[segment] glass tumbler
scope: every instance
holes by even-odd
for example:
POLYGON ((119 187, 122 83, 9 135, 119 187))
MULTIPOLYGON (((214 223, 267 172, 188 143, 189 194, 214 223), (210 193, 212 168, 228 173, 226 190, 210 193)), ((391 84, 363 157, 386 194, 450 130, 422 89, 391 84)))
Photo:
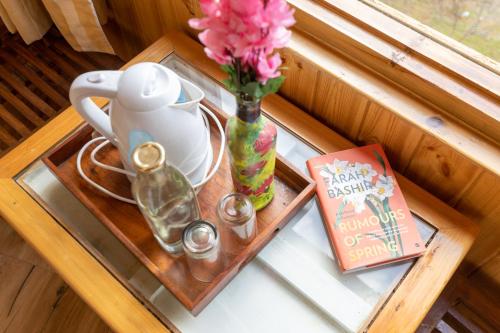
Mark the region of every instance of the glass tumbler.
POLYGON ((188 225, 184 230, 183 235, 183 247, 186 257, 187 263, 193 277, 202 282, 210 282, 222 271, 224 260, 220 253, 220 244, 219 235, 215 226, 207 221, 201 220, 197 220, 188 225))
POLYGON ((250 200, 246 195, 238 193, 230 193, 221 198, 217 206, 217 215, 219 219, 220 232, 221 236, 221 242, 226 252, 233 254, 237 254, 251 242, 255 237, 257 232, 256 213, 255 209, 250 200))

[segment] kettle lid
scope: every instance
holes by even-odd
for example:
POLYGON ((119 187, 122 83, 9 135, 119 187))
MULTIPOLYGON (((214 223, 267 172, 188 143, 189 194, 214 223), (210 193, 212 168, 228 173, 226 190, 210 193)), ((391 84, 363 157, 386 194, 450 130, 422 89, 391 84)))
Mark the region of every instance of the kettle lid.
POLYGON ((171 70, 157 63, 143 62, 132 66, 124 72, 119 80, 117 98, 119 102, 123 107, 137 111, 150 111, 176 102, 181 94, 181 84, 178 76, 171 70))

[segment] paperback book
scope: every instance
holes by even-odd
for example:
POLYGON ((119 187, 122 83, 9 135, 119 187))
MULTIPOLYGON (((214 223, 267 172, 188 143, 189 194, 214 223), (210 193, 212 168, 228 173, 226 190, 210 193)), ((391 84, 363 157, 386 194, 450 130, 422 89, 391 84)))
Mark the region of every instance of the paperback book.
POLYGON ((342 271, 350 271, 373 267, 422 255, 425 248, 415 223, 389 164, 387 158, 380 145, 374 144, 320 156, 307 161, 307 166, 311 175, 317 183, 317 195, 326 231, 331 244, 335 252, 342 271))

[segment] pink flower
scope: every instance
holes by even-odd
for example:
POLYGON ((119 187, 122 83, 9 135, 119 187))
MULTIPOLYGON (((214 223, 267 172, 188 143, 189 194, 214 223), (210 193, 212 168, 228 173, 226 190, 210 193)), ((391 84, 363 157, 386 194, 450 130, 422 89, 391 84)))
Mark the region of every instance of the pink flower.
POLYGON ((269 0, 266 5, 265 18, 267 22, 271 25, 276 26, 291 27, 295 22, 293 15, 294 10, 290 10, 286 1, 278 0, 269 0))
POLYGON ((208 29, 199 34, 200 41, 205 45, 205 52, 207 56, 215 61, 220 64, 227 64, 231 63, 231 57, 226 48, 223 41, 221 34, 212 30, 208 29))
POLYGON ((282 62, 279 54, 277 53, 272 56, 268 58, 264 55, 259 56, 256 66, 257 80, 263 84, 266 83, 268 79, 277 77, 281 75, 280 71, 278 69, 282 62))
POLYGON ((210 58, 221 64, 235 64, 236 60, 240 60, 244 71, 254 70, 258 80, 261 84, 265 84, 269 78, 280 76, 278 68, 282 64, 278 54, 268 57, 273 54, 275 49, 285 47, 291 36, 291 32, 288 28, 295 23, 293 16, 294 10, 289 8, 286 0, 200 0, 201 9, 206 17, 189 20, 189 25, 195 29, 204 30, 198 37, 205 46, 205 51, 210 58))
POLYGON ((217 1, 205 0, 200 0, 200 7, 203 13, 208 16, 215 16, 220 15, 221 6, 218 4, 221 2, 217 1))
POLYGON ((248 0, 244 1, 240 0, 232 0, 230 1, 231 5, 231 9, 240 16, 243 17, 251 17, 256 15, 262 11, 264 5, 262 1, 258 0, 248 0))

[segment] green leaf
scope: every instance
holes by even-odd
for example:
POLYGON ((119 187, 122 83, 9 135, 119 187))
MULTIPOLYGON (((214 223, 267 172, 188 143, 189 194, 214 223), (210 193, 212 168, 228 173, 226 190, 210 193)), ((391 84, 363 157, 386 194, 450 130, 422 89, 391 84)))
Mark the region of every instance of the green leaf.
POLYGON ((265 85, 262 86, 262 91, 263 95, 261 96, 265 96, 272 93, 276 93, 277 92, 284 81, 285 80, 285 76, 281 75, 281 76, 274 78, 268 80, 265 85))
POLYGON ((403 242, 401 236, 397 220, 392 217, 389 213, 392 211, 389 204, 388 198, 384 198, 383 205, 385 213, 390 217, 390 223, 391 229, 394 237, 394 241, 396 241, 396 237, 397 236, 400 249, 402 257, 404 254, 403 242), (395 237, 394 235, 395 233, 397 235, 395 237))
POLYGON ((255 82, 250 82, 245 85, 241 87, 241 91, 255 98, 255 99, 259 99, 263 97, 263 93, 261 87, 261 85, 257 82, 253 81, 255 82))
POLYGON ((256 80, 256 74, 254 70, 250 69, 246 71, 241 70, 239 74, 236 65, 230 64, 232 65, 221 65, 221 69, 230 77, 223 81, 228 90, 235 94, 244 93, 255 99, 261 99, 268 94, 277 92, 282 84, 285 78, 283 75, 276 78, 269 79, 264 86, 256 80))
POLYGON ((386 177, 386 166, 384 160, 380 154, 376 151, 374 150, 373 152, 379 163, 380 163, 384 170, 384 177, 386 177))
POLYGON ((230 78, 223 80, 223 82, 227 89, 232 92, 235 93, 237 92, 237 89, 235 85, 234 86, 234 81, 230 78))
MULTIPOLYGON (((379 223, 388 241, 392 241, 393 239, 391 236, 393 236, 391 233, 390 226, 388 226, 384 223, 382 221, 381 217, 380 217, 382 212, 374 205, 370 199, 365 199, 365 204, 371 209, 373 213, 379 217, 379 223)), ((370 194, 369 196, 374 200, 380 202, 377 198, 370 194)), ((394 237, 394 242, 395 242, 395 238, 394 237)))
POLYGON ((335 173, 334 173, 331 171, 325 166, 321 168, 321 171, 323 171, 330 174, 331 175, 333 176, 331 177, 335 177, 335 173))
POLYGON ((233 65, 221 65, 221 69, 225 72, 229 74, 235 73, 236 70, 235 69, 233 65))
POLYGON ((337 228, 340 223, 342 219, 344 209, 346 205, 347 204, 343 201, 342 201, 339 206, 338 210, 336 214, 336 220, 334 226, 335 229, 337 229, 337 228))

